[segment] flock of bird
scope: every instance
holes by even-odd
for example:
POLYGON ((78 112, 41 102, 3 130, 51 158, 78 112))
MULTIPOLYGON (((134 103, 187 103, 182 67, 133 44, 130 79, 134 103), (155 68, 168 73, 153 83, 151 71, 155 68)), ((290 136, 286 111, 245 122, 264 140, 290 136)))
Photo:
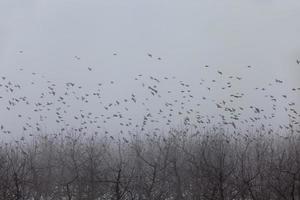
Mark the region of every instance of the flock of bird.
MULTIPOLYGON (((177 126, 189 127, 189 130, 203 130, 215 127, 225 127, 233 133, 242 133, 249 134, 254 130, 262 129, 269 133, 283 131, 300 133, 300 114, 296 102, 289 100, 289 94, 300 95, 300 87, 286 88, 287 94, 270 93, 273 89, 286 83, 282 80, 274 78, 266 87, 253 87, 254 94, 265 100, 261 105, 245 105, 241 104, 249 97, 248 90, 243 91, 240 86, 244 80, 242 76, 228 75, 219 69, 206 65, 202 70, 211 70, 216 76, 201 78, 197 84, 192 84, 186 81, 180 80, 175 76, 154 76, 139 74, 131 80, 137 84, 137 91, 129 91, 127 95, 110 97, 110 88, 115 87, 117 82, 113 80, 106 82, 98 82, 92 87, 87 88, 75 82, 67 81, 63 84, 48 80, 34 71, 29 73, 33 80, 43 81, 44 85, 32 81, 28 84, 17 83, 5 76, 0 77, 0 110, 2 114, 1 118, 4 122, 4 117, 14 121, 13 125, 0 122, 0 133, 17 137, 16 142, 23 140, 27 137, 31 137, 44 132, 58 135, 64 132, 73 131, 84 135, 95 134, 105 134, 114 141, 119 134, 125 143, 129 141, 127 136, 141 134, 148 136, 158 135, 177 126), (281 112, 289 121, 277 124, 272 122, 281 112), (21 90, 31 90, 30 94, 21 90)), ((93 67, 87 67, 87 73, 93 71, 93 67)), ((26 69, 20 68, 18 73, 25 73, 26 69)), ((256 70, 251 66, 247 66, 246 70, 256 70)), ((154 58, 153 54, 146 54, 150 59, 154 58)), ((80 60, 76 55, 73 59, 80 60)), ((163 60, 160 56, 156 60, 163 60)), ((113 53, 114 57, 119 54, 113 53)), ((300 64, 298 59, 296 64, 300 64)))

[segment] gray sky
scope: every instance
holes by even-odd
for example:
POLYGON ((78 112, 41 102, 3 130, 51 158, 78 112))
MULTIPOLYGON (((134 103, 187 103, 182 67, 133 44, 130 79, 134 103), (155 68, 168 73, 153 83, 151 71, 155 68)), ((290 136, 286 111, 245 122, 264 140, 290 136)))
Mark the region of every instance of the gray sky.
MULTIPOLYGON (((133 78, 140 73, 156 76, 176 76, 180 80, 197 84, 201 78, 214 78, 216 70, 220 70, 229 75, 241 75, 245 80, 240 86, 244 91, 257 86, 266 85, 276 78, 284 80, 285 86, 276 88, 274 93, 278 94, 294 87, 300 87, 300 65, 296 65, 296 59, 300 57, 300 11, 300 0, 294 0, 185 0, 25 0, 0 0, 0 75, 6 76, 13 80, 21 82, 31 81, 30 73, 35 72, 55 82, 62 82, 74 81, 87 86, 100 82, 112 80, 117 81, 116 95, 134 87, 133 78), (162 57, 161 61, 149 58, 146 53, 151 53, 155 58, 162 57), (211 65, 210 71, 203 70, 204 65, 211 65), (247 71, 247 65, 253 66, 253 71, 247 71), (92 73, 88 72, 87 67, 92 67, 92 73), (20 73, 18 68, 24 68, 24 72, 20 73), (79 56, 80 60, 74 59, 74 56, 79 56), (117 56, 112 55, 117 52, 117 56)), ((9 121, 14 124, 14 118, 1 115, 0 121, 9 121)), ((258 103, 262 101, 254 95, 245 101, 258 103)), ((27 92, 34 96, 36 89, 29 88, 27 92)), ((291 96, 293 101, 300 101, 299 96, 291 96)))

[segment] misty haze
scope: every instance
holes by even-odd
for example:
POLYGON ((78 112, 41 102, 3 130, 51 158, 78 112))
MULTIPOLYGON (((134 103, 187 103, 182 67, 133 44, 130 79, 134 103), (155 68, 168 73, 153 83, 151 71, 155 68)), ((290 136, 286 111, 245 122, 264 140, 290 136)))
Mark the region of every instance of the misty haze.
POLYGON ((0 0, 0 200, 300 200, 300 5, 298 0, 138 0, 0 0))

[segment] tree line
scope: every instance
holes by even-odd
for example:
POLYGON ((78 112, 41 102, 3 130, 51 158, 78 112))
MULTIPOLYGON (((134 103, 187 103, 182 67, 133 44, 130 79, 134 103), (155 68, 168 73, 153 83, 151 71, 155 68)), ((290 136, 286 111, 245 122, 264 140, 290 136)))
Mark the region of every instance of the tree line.
POLYGON ((267 132, 262 129, 249 134, 235 132, 231 133, 221 128, 212 128, 208 130, 196 131, 192 132, 184 129, 174 129, 159 135, 150 133, 144 136, 133 135, 126 139, 120 135, 115 137, 103 135, 84 136, 71 130, 66 133, 47 135, 39 135, 30 140, 17 141, 8 143, 2 142, 0 149, 0 199, 7 200, 155 200, 274 200, 295 200, 300 199, 300 136, 294 133, 278 134, 267 132))

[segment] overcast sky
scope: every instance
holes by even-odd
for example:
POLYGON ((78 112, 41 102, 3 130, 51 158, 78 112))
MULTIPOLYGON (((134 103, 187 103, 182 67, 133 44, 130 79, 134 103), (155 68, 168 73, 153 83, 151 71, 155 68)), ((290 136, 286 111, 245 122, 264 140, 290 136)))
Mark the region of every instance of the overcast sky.
MULTIPOLYGON (((276 78, 284 80, 286 89, 294 87, 300 87, 300 65, 296 65, 296 59, 300 59, 300 0, 155 0, 0 0, 0 74, 19 81, 30 81, 30 77, 18 72, 19 67, 25 71, 41 74, 51 80, 60 82, 75 81, 85 84, 94 83, 105 80, 114 80, 120 82, 119 92, 132 86, 131 80, 138 74, 176 76, 185 81, 196 82, 203 77, 215 76, 203 71, 203 65, 208 65, 227 74, 237 74, 243 76, 246 80, 246 88, 254 84, 266 84, 276 78), (151 53, 155 58, 162 57, 161 61, 149 58, 146 53, 151 53), (253 66, 254 72, 249 72, 244 68, 249 65, 253 66), (86 67, 92 67, 94 73, 89 73, 86 67), (74 59, 74 56, 79 56, 80 60, 74 59), (117 56, 112 55, 117 52, 117 56)), ((0 116, 0 121, 6 117, 0 116)))

